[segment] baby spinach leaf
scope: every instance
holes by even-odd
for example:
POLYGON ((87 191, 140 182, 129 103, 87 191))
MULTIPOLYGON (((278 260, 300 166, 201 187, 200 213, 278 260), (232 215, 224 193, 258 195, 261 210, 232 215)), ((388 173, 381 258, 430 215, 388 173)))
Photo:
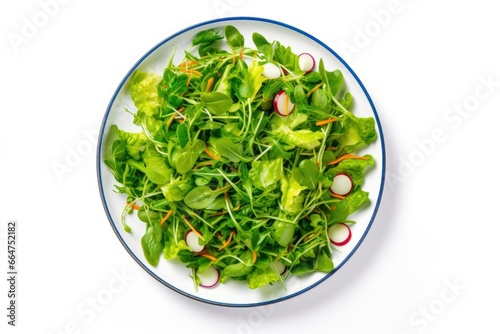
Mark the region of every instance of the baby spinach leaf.
POLYGON ((224 31, 226 39, 228 44, 233 50, 237 50, 244 47, 244 36, 239 32, 237 28, 231 25, 227 25, 224 31))
POLYGON ((252 159, 243 155, 243 145, 234 143, 231 139, 227 138, 218 138, 213 144, 215 148, 220 154, 228 159, 233 162, 238 162, 243 161, 248 162, 252 159))
POLYGON ((306 159, 301 161, 298 167, 294 169, 295 173, 295 177, 302 186, 306 186, 310 190, 315 190, 318 184, 319 179, 320 175, 319 167, 312 160, 306 159))
POLYGON ((210 112, 215 115, 221 115, 227 113, 233 103, 232 99, 227 95, 221 92, 214 91, 209 93, 204 93, 200 98, 210 112))
POLYGON ((206 186, 200 186, 190 191, 184 198, 184 203, 189 207, 193 209, 203 209, 207 207, 214 202, 218 195, 218 193, 213 191, 210 187, 205 185, 206 186))
POLYGON ((186 124, 182 123, 183 124, 179 124, 176 129, 176 133, 177 139, 181 148, 183 148, 188 144, 189 140, 189 132, 188 128, 186 124))
POLYGON ((205 143, 198 139, 192 143, 188 143, 184 148, 180 150, 177 156, 177 160, 175 168, 179 174, 183 175, 190 171, 195 165, 198 158, 203 151, 206 147, 205 143))
POLYGON ((157 225, 153 225, 148 228, 146 232, 141 239, 141 244, 145 257, 149 264, 156 267, 159 262, 160 255, 163 250, 162 233, 161 229, 158 223, 157 225))

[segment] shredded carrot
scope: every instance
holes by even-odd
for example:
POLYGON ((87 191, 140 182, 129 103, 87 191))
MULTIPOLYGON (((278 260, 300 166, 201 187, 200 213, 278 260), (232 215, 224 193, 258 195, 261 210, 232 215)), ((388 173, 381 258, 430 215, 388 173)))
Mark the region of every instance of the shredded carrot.
POLYGON ((335 198, 342 199, 340 200, 347 198, 344 196, 333 193, 331 193, 331 196, 335 198))
POLYGON ((241 48, 240 50, 239 57, 241 61, 243 58, 243 48, 241 48))
POLYGON ((230 243, 235 232, 234 230, 232 231, 231 231, 227 241, 223 241, 223 245, 218 249, 220 251, 229 245, 229 243, 230 243))
POLYGON ((170 209, 165 216, 164 216, 160 222, 160 226, 164 226, 163 225, 166 221, 171 215, 174 212, 172 211, 174 210, 170 209))
POLYGON ((210 77, 207 82, 206 92, 207 91, 208 93, 211 89, 213 85, 214 81, 214 77, 210 77))
POLYGON ((333 150, 337 150, 339 148, 332 146, 325 149, 329 151, 333 150))
POLYGON ((205 241, 205 240, 201 234, 201 233, 196 230, 190 223, 184 215, 182 215, 182 218, 184 221, 188 226, 201 240, 205 241))
MULTIPOLYGON (((171 116, 167 122, 167 130, 168 128, 176 117, 178 116, 178 114, 174 112, 171 116)), ((185 107, 184 106, 180 108, 177 111, 180 113, 184 111, 185 107)))
POLYGON ((179 67, 189 67, 189 66, 197 64, 197 62, 193 60, 188 60, 190 61, 180 63, 178 66, 179 67))
POLYGON ((215 160, 218 161, 220 160, 220 157, 219 157, 206 148, 204 150, 205 153, 215 160))
POLYGON ((209 259, 213 261, 218 261, 216 260, 218 259, 213 256, 209 254, 205 253, 200 253, 199 255, 209 259))
POLYGON ((333 165, 338 163, 346 159, 359 159, 366 160, 369 158, 362 156, 357 156, 353 154, 346 154, 328 163, 327 165, 333 165))
POLYGON ((140 210, 140 206, 136 205, 135 202, 128 202, 127 201, 126 206, 130 207, 135 210, 140 210))
POLYGON ((310 96, 311 95, 322 86, 322 83, 319 83, 308 92, 307 96, 310 96))
POLYGON ((202 73, 196 70, 190 69, 180 69, 179 71, 186 73, 193 74, 194 74, 201 77, 202 75, 202 73))
POLYGON ((338 120, 338 118, 327 118, 329 119, 321 120, 316 122, 316 126, 320 126, 330 123, 334 122, 338 120))
POLYGON ((256 264, 255 263, 257 259, 257 253, 258 252, 254 251, 252 253, 252 264, 256 264))

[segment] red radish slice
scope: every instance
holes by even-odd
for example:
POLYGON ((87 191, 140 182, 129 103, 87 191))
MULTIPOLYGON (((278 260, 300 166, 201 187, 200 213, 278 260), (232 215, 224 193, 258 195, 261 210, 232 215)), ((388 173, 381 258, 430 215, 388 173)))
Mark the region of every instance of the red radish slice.
POLYGON ((262 75, 263 75, 268 78, 271 79, 279 78, 281 76, 281 72, 279 67, 276 65, 272 63, 267 63, 263 65, 264 71, 263 69, 262 75))
POLYGON ((315 66, 315 60, 313 56, 311 54, 307 53, 303 53, 298 56, 299 66, 304 72, 309 73, 314 70, 315 66))
POLYGON ((202 273, 197 273, 197 275, 200 280, 200 286, 207 288, 211 288, 216 286, 219 282, 220 274, 219 270, 212 266, 210 266, 202 273))
POLYGON ((199 241, 200 241, 200 239, 196 233, 191 230, 187 232, 185 237, 185 241, 187 245, 193 252, 197 253, 202 251, 205 249, 205 245, 201 245, 199 241))
POLYGON ((290 101, 290 97, 284 92, 286 91, 281 90, 276 94, 274 99, 273 102, 273 106, 276 113, 281 116, 286 116, 290 114, 293 110, 295 106, 295 104, 290 101))
POLYGON ((330 188, 331 193, 335 195, 345 196, 349 194, 352 190, 354 185, 352 180, 350 176, 348 174, 344 173, 340 173, 336 175, 335 175, 333 179, 333 183, 331 187, 330 188))
POLYGON ((281 275, 286 271, 286 267, 281 261, 277 260, 276 259, 273 263, 274 268, 275 268, 280 275, 281 275))
POLYGON ((334 225, 333 225, 328 229, 328 233, 330 241, 335 245, 338 246, 343 246, 347 244, 350 240, 352 236, 352 233, 350 228, 347 224, 343 223, 338 223, 334 225))

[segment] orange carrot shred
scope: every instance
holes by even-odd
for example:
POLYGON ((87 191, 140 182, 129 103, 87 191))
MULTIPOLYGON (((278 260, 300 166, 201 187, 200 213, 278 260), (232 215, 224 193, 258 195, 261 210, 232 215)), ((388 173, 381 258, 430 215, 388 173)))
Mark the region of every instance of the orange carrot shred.
POLYGON ((200 253, 199 255, 209 259, 213 261, 217 261, 217 258, 209 254, 205 253, 200 253))
POLYGON ((201 233, 196 230, 190 223, 184 215, 182 215, 182 218, 184 221, 188 226, 201 240, 205 241, 205 240, 201 234, 201 233))
POLYGON ((309 97, 311 95, 322 86, 322 83, 320 83, 318 84, 309 91, 307 95, 309 97))
POLYGON ((258 252, 254 251, 252 253, 252 264, 256 264, 255 263, 257 259, 257 253, 258 252))
POLYGON ((334 122, 338 120, 337 118, 327 118, 329 119, 321 120, 316 122, 316 126, 320 126, 330 123, 334 122))
POLYGON ((346 197, 344 196, 332 193, 331 192, 331 196, 335 198, 341 199, 345 199, 346 197))
POLYGON ((328 165, 333 165, 338 163, 344 160, 349 159, 359 159, 366 160, 369 158, 362 156, 358 156, 348 153, 350 154, 346 154, 328 163, 328 165))
POLYGON ((234 230, 232 231, 231 231, 227 241, 223 241, 223 245, 218 249, 220 251, 229 245, 235 232, 234 230))
POLYGON ((204 153, 205 153, 215 160, 218 161, 220 160, 220 157, 219 157, 206 148, 204 149, 204 153))
POLYGON ((208 79, 207 84, 206 91, 209 92, 210 92, 211 89, 213 85, 214 81, 214 77, 212 77, 208 79))
POLYGON ((170 209, 165 216, 164 216, 160 222, 160 226, 164 226, 163 225, 166 221, 171 215, 174 212, 172 211, 174 210, 170 209))
POLYGON ((141 207, 135 204, 135 202, 132 202, 128 203, 127 201, 126 206, 132 207, 131 208, 138 211, 138 209, 139 211, 141 207))
MULTIPOLYGON (((174 112, 167 122, 167 130, 168 128, 176 117, 178 116, 178 114, 174 112)), ((185 109, 184 105, 183 107, 180 108, 176 111, 180 113, 184 111, 185 109)))

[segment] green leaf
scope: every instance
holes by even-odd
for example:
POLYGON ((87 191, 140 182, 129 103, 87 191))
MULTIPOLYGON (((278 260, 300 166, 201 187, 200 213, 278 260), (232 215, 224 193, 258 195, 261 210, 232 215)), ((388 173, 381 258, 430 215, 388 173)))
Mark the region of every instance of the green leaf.
POLYGON ((273 283, 279 281, 279 277, 277 273, 269 266, 266 268, 257 268, 248 275, 248 284, 249 288, 254 289, 273 283))
POLYGON ((121 140, 125 142, 125 150, 130 156, 136 160, 140 160, 140 153, 144 150, 147 140, 146 136, 141 132, 135 133, 127 132, 122 130, 118 130, 118 135, 121 140))
POLYGON ((175 202, 183 200, 185 195, 188 193, 191 188, 189 184, 189 180, 175 180, 169 183, 162 185, 160 188, 165 198, 170 202, 175 202))
POLYGON ((361 118, 351 115, 352 116, 346 119, 343 125, 343 133, 338 139, 339 142, 343 147, 346 152, 352 152, 358 150, 367 146, 376 140, 377 135, 375 128, 375 121, 373 117, 361 118))
POLYGON ((285 46, 278 42, 275 42, 274 56, 275 56, 277 62, 283 66, 289 71, 295 73, 299 73, 304 72, 300 68, 298 62, 298 55, 293 52, 289 46, 285 46))
POLYGON ((202 186, 192 189, 184 198, 184 203, 189 207, 193 209, 204 209, 214 202, 218 195, 218 193, 214 192, 210 187, 205 185, 206 186, 202 186))
POLYGON ((258 189, 264 190, 274 185, 279 181, 281 176, 283 172, 283 159, 281 158, 271 160, 267 161, 253 161, 251 165, 252 167, 249 173, 249 177, 253 185, 258 189))
POLYGON ((281 206, 286 213, 296 213, 302 209, 302 203, 304 199, 302 194, 300 193, 308 187, 303 186, 294 178, 292 173, 285 173, 287 174, 282 174, 280 179, 281 183, 281 190, 282 194, 281 201, 281 206))
POLYGON ((233 50, 237 50, 243 47, 244 47, 244 36, 239 32, 237 28, 231 25, 227 25, 224 30, 226 39, 229 45, 233 50))
POLYGON ((273 58, 273 47, 271 43, 267 41, 267 40, 264 36, 259 33, 256 32, 252 34, 252 39, 257 49, 264 57, 268 62, 272 62, 273 58))
POLYGON ((207 30, 201 31, 196 34, 192 41, 192 45, 194 46, 202 44, 212 43, 216 41, 220 40, 224 38, 217 30, 213 29, 209 29, 207 30))
POLYGON ((332 223, 345 221, 348 217, 350 215, 369 202, 368 193, 360 189, 353 192, 348 196, 344 199, 337 203, 336 202, 334 209, 330 213, 328 217, 328 222, 330 226, 332 223))
POLYGON ((131 75, 130 95, 136 107, 147 115, 150 116, 157 113, 160 105, 160 100, 158 94, 158 85, 161 79, 161 77, 153 73, 148 73, 140 71, 136 71, 131 75))
POLYGON ((146 165, 145 170, 146 174, 150 181, 156 184, 161 185, 166 183, 170 181, 170 179, 173 174, 173 170, 167 166, 164 158, 160 156, 153 156, 144 161, 146 165))
POLYGON ((300 162, 299 166, 295 169, 296 171, 295 177, 300 184, 307 187, 309 190, 313 190, 317 187, 320 175, 319 167, 312 161, 308 159, 305 159, 300 162))
POLYGON ((296 225, 291 223, 285 222, 280 220, 276 220, 273 224, 272 229, 272 237, 279 245, 284 247, 288 247, 293 239, 296 228, 296 225))
POLYGON ((342 73, 340 70, 328 71, 325 69, 323 60, 321 58, 319 65, 319 72, 321 76, 323 82, 333 97, 335 97, 340 90, 344 83, 344 78, 342 73))
POLYGON ((186 124, 182 123, 183 124, 179 124, 176 129, 176 134, 180 147, 183 148, 186 146, 189 141, 189 132, 188 128, 186 124))
POLYGON ((175 167, 178 173, 183 175, 190 171, 195 165, 197 160, 206 147, 205 143, 198 139, 191 144, 189 143, 178 153, 175 167))
POLYGON ((156 267, 159 262, 160 255, 163 250, 162 233, 161 229, 158 224, 149 227, 144 235, 141 239, 141 244, 143 251, 145 257, 149 264, 156 267))
POLYGON ((365 169, 369 166, 374 164, 373 156, 367 154, 363 156, 367 159, 346 159, 342 161, 337 165, 329 169, 326 173, 328 175, 334 176, 339 173, 343 172, 348 174, 351 178, 354 184, 358 186, 362 184, 365 177, 365 169))
POLYGON ((220 138, 214 141, 213 145, 218 152, 223 156, 230 160, 230 161, 235 162, 245 161, 247 162, 251 160, 251 158, 245 157, 243 153, 243 145, 234 143, 231 139, 227 138, 220 138))
POLYGON ((211 92, 202 94, 200 98, 210 112, 215 115, 220 115, 225 114, 229 110, 233 103, 232 99, 227 95, 221 92, 215 91, 211 92))

